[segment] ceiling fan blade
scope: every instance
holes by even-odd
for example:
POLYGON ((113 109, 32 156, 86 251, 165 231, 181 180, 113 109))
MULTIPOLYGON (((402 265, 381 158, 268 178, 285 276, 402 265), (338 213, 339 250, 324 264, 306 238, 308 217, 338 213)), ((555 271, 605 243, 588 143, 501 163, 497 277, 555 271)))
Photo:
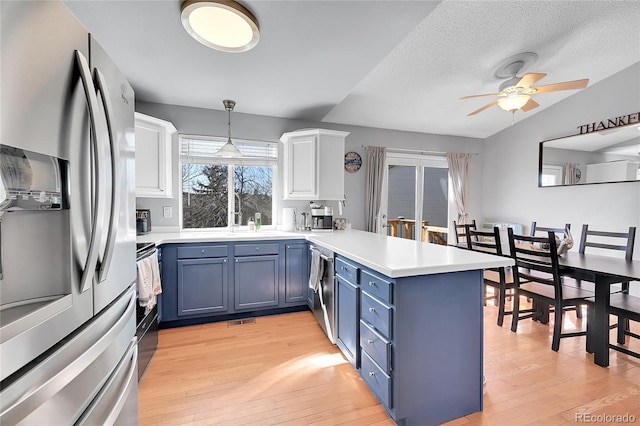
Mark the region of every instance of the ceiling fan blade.
POLYGON ((470 116, 474 115, 487 109, 493 106, 498 104, 498 100, 496 100, 492 102, 472 112, 466 115, 470 116))
POLYGON ((540 80, 546 76, 548 74, 542 73, 529 73, 525 75, 524 75, 516 85, 516 87, 528 88, 529 87, 536 82, 540 80))
POLYGON ((586 87, 589 81, 588 79, 584 79, 580 80, 577 80, 547 85, 531 88, 535 89, 536 93, 541 93, 557 91, 566 90, 573 90, 580 89, 586 87))
POLYGON ((498 92, 499 93, 482 94, 465 96, 460 98, 460 100, 467 99, 482 97, 495 96, 497 96, 501 94, 498 92))
POLYGON ((521 110, 526 112, 539 106, 539 104, 532 98, 530 98, 526 104, 521 107, 521 110))

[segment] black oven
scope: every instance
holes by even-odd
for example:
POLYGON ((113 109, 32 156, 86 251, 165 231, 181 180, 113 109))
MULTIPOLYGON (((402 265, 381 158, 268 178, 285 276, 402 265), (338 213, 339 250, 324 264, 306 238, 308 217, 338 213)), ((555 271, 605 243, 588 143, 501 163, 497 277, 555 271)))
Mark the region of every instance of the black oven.
MULTIPOLYGON (((145 308, 141 306, 137 305, 137 325, 136 334, 138 345, 138 381, 143 376, 158 346, 158 306, 157 304, 147 313, 145 313, 145 308)), ((155 244, 151 243, 137 243, 137 260, 143 259, 156 252, 155 244)))

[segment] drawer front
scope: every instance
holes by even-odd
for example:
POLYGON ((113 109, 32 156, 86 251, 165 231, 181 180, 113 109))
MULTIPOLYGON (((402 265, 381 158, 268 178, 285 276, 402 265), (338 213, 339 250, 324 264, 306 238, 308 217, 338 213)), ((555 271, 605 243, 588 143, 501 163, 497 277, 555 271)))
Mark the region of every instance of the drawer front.
POLYGON ((178 259, 208 258, 223 257, 227 257, 228 253, 228 249, 227 245, 221 245, 217 246, 200 246, 178 247, 178 253, 177 255, 178 259))
POLYGON ((358 276, 359 268, 353 264, 346 262, 342 257, 337 257, 335 261, 335 272, 342 277, 353 284, 359 284, 358 276))
POLYGON ((267 255, 277 255, 279 252, 279 244, 275 243, 256 243, 252 244, 235 244, 235 256, 244 256, 267 255))
POLYGON ((393 285, 393 281, 387 278, 386 279, 376 275, 366 270, 361 270, 361 286, 362 290, 388 303, 393 303, 392 297, 393 285))
POLYGON ((384 372, 378 366, 365 352, 363 352, 361 362, 361 374, 364 380, 372 391, 375 393, 381 403, 390 409, 393 408, 392 393, 392 379, 384 372))
POLYGON ((391 334, 392 326, 391 322, 392 320, 392 309, 363 292, 361 292, 361 319, 362 319, 372 325, 379 333, 388 338, 392 338, 391 334))
POLYGON ((371 328, 364 322, 360 322, 360 346, 388 375, 391 370, 391 343, 386 339, 371 328))

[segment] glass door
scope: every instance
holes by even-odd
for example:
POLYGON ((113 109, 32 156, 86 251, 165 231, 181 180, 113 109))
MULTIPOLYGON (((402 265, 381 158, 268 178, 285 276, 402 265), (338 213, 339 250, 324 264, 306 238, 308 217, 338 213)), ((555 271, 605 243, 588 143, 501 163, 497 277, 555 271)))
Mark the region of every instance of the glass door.
POLYGON ((379 232, 393 237, 402 238, 446 244, 446 237, 448 218, 448 171, 446 158, 442 157, 407 154, 387 153, 386 173, 383 182, 382 205, 379 220, 382 225, 379 232))

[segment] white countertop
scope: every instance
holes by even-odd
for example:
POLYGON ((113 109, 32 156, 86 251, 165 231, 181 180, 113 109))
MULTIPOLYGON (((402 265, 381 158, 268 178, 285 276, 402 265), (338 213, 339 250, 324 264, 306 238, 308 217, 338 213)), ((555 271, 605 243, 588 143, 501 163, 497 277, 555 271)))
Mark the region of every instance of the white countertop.
POLYGON ((153 232, 143 235, 138 235, 136 239, 137 243, 145 243, 152 242, 158 245, 172 243, 191 243, 246 241, 272 240, 305 239, 310 233, 289 232, 274 230, 261 230, 257 232, 251 232, 244 230, 238 230, 231 232, 227 230, 213 231, 195 231, 167 232, 153 232))
POLYGON ((324 233, 303 233, 266 230, 257 232, 238 231, 234 232, 222 231, 203 232, 199 231, 187 231, 167 233, 154 232, 136 237, 138 242, 153 242, 157 245, 171 243, 220 242, 270 240, 306 239, 385 275, 392 278, 430 274, 455 272, 513 265, 513 259, 474 252, 450 246, 445 246, 386 236, 357 230, 339 231, 324 233))
POLYGON ((446 246, 387 236, 356 230, 338 231, 331 234, 321 235, 311 235, 306 238, 312 242, 333 251, 392 278, 421 275, 464 271, 514 265, 513 259, 506 257, 500 257, 466 250, 450 246, 446 246))

